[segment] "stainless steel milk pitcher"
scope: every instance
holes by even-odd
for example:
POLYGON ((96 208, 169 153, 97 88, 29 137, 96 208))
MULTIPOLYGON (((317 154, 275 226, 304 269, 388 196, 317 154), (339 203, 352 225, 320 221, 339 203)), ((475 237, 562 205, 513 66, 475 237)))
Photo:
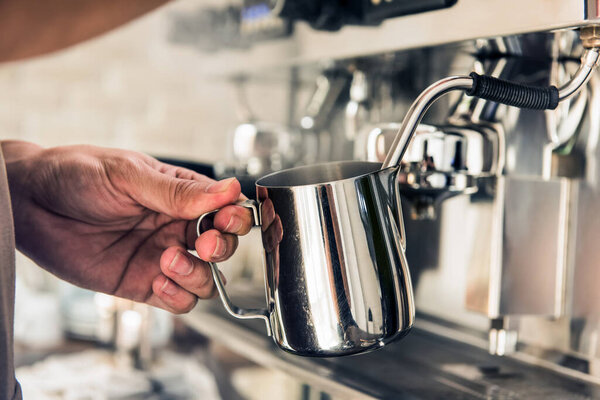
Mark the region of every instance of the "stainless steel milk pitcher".
MULTIPOLYGON (((256 184, 258 202, 250 201, 241 203, 254 211, 255 225, 261 225, 265 260, 267 308, 248 310, 232 304, 222 283, 216 265, 211 263, 212 274, 225 308, 234 318, 262 318, 278 346, 284 350, 302 356, 343 356, 375 349, 406 334, 414 321, 413 293, 404 247, 404 232, 397 181, 397 167, 381 170, 381 164, 349 161, 294 168, 271 174, 259 179, 256 184)), ((202 216, 197 223, 199 232, 202 220, 202 216)))

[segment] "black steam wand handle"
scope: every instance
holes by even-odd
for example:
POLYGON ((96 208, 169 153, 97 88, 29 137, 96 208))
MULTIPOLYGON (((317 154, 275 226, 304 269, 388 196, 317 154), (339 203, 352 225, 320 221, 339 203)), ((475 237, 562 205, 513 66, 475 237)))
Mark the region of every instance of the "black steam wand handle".
POLYGON ((465 92, 469 95, 499 103, 526 109, 547 110, 555 110, 559 103, 559 90, 556 86, 542 87, 535 87, 507 81, 489 76, 481 75, 473 72, 469 75, 473 81, 472 87, 465 92))

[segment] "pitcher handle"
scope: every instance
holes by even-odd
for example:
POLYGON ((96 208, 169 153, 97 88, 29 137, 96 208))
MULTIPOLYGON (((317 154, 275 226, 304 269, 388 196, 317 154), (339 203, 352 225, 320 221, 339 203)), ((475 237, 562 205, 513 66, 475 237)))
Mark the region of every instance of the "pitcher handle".
POLYGON ((406 236, 404 220, 400 195, 398 193, 397 198, 397 204, 398 226, 400 234, 400 242, 403 250, 406 251, 406 236))
POLYGON ((391 206, 395 214, 395 220, 397 227, 399 231, 400 239, 400 243, 403 250, 406 251, 406 236, 402 205, 400 192, 397 180, 398 180, 399 167, 394 167, 394 169, 390 176, 388 183, 389 186, 388 193, 392 193, 391 198, 391 206))
MULTIPOLYGON (((222 303, 226 311, 232 316, 239 319, 261 319, 265 322, 268 336, 272 336, 272 332, 268 310, 265 308, 256 308, 248 309, 239 307, 233 304, 226 291, 225 286, 222 281, 217 264, 209 261, 210 270, 222 303)), ((253 200, 246 200, 236 203, 236 205, 244 207, 252 211, 254 226, 260 226, 259 204, 253 200)), ((216 213, 219 209, 200 215, 197 221, 196 232, 199 237, 202 232, 201 225, 203 220, 208 216, 216 213)))

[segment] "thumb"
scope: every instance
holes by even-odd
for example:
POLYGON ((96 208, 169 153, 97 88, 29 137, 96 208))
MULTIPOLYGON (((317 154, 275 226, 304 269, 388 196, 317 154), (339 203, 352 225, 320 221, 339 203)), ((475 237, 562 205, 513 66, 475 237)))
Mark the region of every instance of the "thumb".
POLYGON ((157 212, 165 214, 176 219, 192 220, 203 214, 236 202, 241 194, 241 187, 237 179, 231 178, 220 181, 207 180, 203 181, 178 178, 163 174, 152 169, 148 175, 137 181, 134 199, 145 207, 157 212))

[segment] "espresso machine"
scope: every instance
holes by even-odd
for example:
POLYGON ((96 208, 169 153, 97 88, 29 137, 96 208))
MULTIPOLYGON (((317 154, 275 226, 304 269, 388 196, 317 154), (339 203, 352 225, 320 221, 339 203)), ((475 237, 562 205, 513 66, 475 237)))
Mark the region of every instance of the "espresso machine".
MULTIPOLYGON (((419 122, 405 152, 395 157, 401 163, 398 176, 406 236, 406 252, 414 293, 417 331, 488 353, 472 363, 444 358, 435 352, 437 338, 414 355, 408 342, 415 333, 395 344, 387 357, 386 349, 341 361, 293 361, 287 356, 255 356, 308 377, 307 369, 321 368, 338 382, 327 387, 329 393, 348 393, 395 399, 393 389, 359 386, 341 371, 359 359, 390 363, 411 356, 437 360, 433 381, 447 389, 425 398, 452 398, 451 390, 464 398, 540 398, 593 398, 600 395, 600 341, 600 265, 597 242, 600 234, 600 77, 592 71, 597 67, 600 42, 600 5, 595 0, 469 0, 309 1, 277 0, 233 2, 240 10, 239 41, 247 47, 242 51, 224 46, 211 57, 220 75, 259 81, 271 76, 290 100, 280 111, 289 132, 294 132, 294 144, 289 152, 275 149, 281 168, 339 160, 386 161, 404 123, 415 114, 415 99, 427 98, 432 83, 449 76, 475 73, 535 87, 557 87, 560 103, 552 110, 523 109, 456 90, 418 109, 419 122), (514 362, 535 367, 537 373, 551 375, 540 379, 539 391, 526 392, 507 382, 521 372, 501 373, 516 368, 514 362), (490 384, 491 376, 505 376, 510 392, 490 384), (566 378, 576 380, 544 393, 543 385, 566 378), (289 29, 273 29, 285 22, 289 29), (228 70, 217 66, 228 60, 228 70)), ((211 333, 193 314, 185 319, 199 330, 211 333)), ((398 378, 412 396, 411 382, 398 378)), ((207 311, 202 315, 219 324, 207 311)), ((259 283, 262 265, 256 265, 259 283)), ((257 350, 242 350, 251 357, 257 350)), ((236 169, 244 168, 236 157, 236 169)))

